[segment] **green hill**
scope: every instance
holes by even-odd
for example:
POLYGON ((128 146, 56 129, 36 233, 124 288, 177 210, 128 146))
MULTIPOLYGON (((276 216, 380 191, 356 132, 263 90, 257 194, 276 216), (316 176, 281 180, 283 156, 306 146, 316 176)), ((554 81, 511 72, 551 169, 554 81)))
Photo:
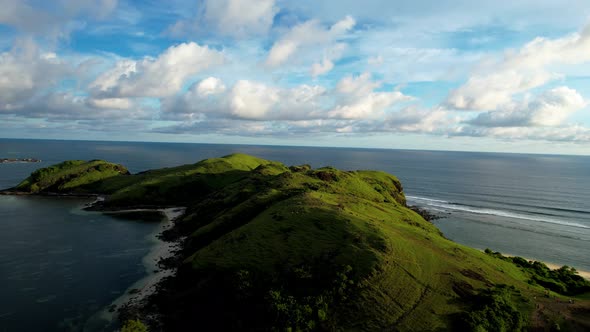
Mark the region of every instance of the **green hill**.
POLYGON ((100 160, 87 161, 76 160, 72 161, 67 161, 45 168, 40 169, 34 172, 26 179, 16 186, 13 190, 22 192, 37 193, 68 193, 80 191, 79 189, 105 179, 129 173, 127 169, 123 166, 110 163, 100 160))
POLYGON ((446 239, 437 228, 406 206, 401 182, 394 176, 379 171, 342 171, 330 167, 312 169, 307 165, 288 167, 282 164, 240 154, 205 160, 195 164, 150 171, 134 175, 118 175, 91 182, 69 179, 69 183, 82 183, 76 190, 109 195, 102 208, 129 206, 187 206, 187 212, 174 228, 164 233, 167 239, 182 239, 182 250, 167 264, 178 268, 176 275, 161 284, 158 292, 136 310, 131 305, 123 316, 143 320, 157 330, 267 330, 290 331, 328 330, 359 331, 432 331, 436 330, 517 331, 528 327, 579 330, 590 328, 590 284, 569 268, 552 271, 540 263, 532 263, 466 247, 446 239), (573 295, 576 304, 565 304, 573 295), (562 306, 553 304, 561 300, 562 306))

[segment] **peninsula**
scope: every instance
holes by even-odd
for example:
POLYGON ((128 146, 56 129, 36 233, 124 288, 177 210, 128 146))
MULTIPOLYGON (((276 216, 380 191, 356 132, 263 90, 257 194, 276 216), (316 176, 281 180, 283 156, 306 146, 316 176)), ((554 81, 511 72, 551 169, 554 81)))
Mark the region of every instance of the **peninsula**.
POLYGON ((176 272, 160 282, 156 292, 118 309, 128 328, 147 325, 150 329, 168 331, 193 330, 297 330, 422 331, 445 330, 478 331, 521 331, 530 328, 542 330, 553 328, 581 331, 590 329, 590 283, 567 266, 554 270, 539 262, 533 262, 517 257, 506 257, 490 250, 483 252, 449 241, 436 227, 406 205, 402 184, 395 176, 379 171, 344 171, 329 167, 314 169, 308 165, 290 166, 242 154, 234 154, 220 158, 207 159, 194 164, 130 174, 124 166, 101 161, 69 161, 39 170, 6 193, 101 195, 92 209, 106 211, 137 208, 187 207, 184 215, 162 234, 163 240, 180 242, 180 250, 161 264, 176 272))

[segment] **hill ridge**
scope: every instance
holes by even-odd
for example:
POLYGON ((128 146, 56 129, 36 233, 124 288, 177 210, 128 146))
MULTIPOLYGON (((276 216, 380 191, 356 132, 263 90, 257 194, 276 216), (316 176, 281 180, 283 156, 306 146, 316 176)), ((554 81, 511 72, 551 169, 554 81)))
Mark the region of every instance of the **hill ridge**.
MULTIPOLYGON (((529 318, 546 293, 566 299, 554 291, 571 296, 589 291, 590 285, 569 269, 554 273, 542 266, 463 246, 446 239, 436 227, 407 206, 402 184, 395 176, 379 171, 342 171, 332 167, 312 169, 309 165, 291 166, 242 154, 233 154, 218 158, 207 159, 193 164, 143 172, 134 175, 122 173, 67 190, 107 195, 97 208, 108 209, 141 205, 150 206, 187 206, 186 214, 164 235, 165 239, 182 241, 182 249, 164 265, 177 269, 176 275, 160 284, 159 289, 147 302, 132 303, 122 311, 123 318, 140 318, 155 329, 178 330, 195 327, 207 329, 242 330, 449 330, 494 330, 494 326, 503 326, 503 330, 521 330, 531 323, 529 318)), ((579 295, 577 305, 557 309, 544 305, 548 325, 555 323, 576 330, 590 326, 584 315, 590 312, 586 295, 579 295), (563 309, 569 314, 568 319, 559 318, 563 309)))

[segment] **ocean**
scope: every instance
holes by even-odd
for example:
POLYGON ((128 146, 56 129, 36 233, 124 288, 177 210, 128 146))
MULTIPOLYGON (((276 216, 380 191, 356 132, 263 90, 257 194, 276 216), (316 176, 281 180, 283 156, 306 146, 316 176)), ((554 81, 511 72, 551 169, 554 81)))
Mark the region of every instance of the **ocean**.
MULTIPOLYGON (((102 159, 126 165, 132 172, 196 162, 202 159, 240 152, 293 165, 306 163, 316 167, 331 165, 345 170, 368 169, 382 170, 396 175, 402 182, 409 204, 422 206, 443 218, 434 221, 446 236, 454 241, 480 249, 489 248, 496 251, 590 271, 590 156, 574 156, 369 149, 161 143, 70 141, 0 139, 0 158, 40 158, 43 162, 36 164, 0 164, 0 188, 7 188, 15 185, 35 169, 70 159, 102 159)), ((151 246, 149 235, 158 226, 151 223, 122 221, 95 213, 82 212, 80 208, 88 200, 0 196, 0 302, 0 331, 42 330, 47 331, 71 330, 84 326, 87 319, 121 295, 135 281, 146 275, 142 260, 151 246)))

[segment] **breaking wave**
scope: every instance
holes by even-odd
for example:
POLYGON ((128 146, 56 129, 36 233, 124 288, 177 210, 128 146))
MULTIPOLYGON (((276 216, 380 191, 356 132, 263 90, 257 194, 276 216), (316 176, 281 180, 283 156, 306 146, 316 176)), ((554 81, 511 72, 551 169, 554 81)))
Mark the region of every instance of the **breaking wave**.
POLYGON ((416 203, 424 205, 427 207, 442 209, 446 211, 459 211, 477 214, 498 216, 526 220, 562 225, 579 228, 590 229, 590 226, 585 225, 553 218, 548 218, 538 215, 518 213, 502 210, 476 207, 435 199, 413 196, 406 196, 407 199, 416 203))

